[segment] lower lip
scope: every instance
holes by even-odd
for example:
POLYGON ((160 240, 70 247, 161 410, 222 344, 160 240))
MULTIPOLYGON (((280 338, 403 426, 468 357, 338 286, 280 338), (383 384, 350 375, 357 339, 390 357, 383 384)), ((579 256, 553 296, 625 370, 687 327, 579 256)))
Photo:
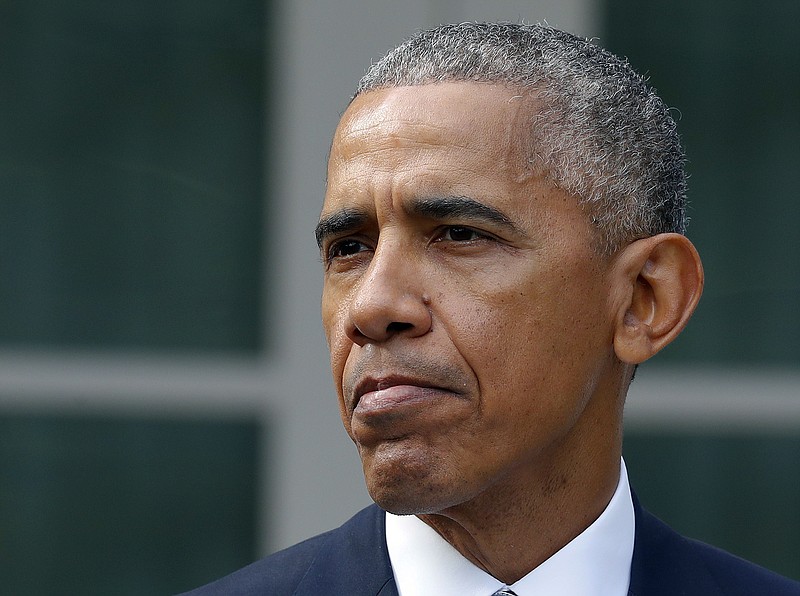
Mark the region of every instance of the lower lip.
POLYGON ((396 385, 388 388, 365 393, 359 400, 353 413, 364 415, 376 414, 399 409, 405 407, 411 407, 431 402, 443 396, 444 390, 410 385, 396 385))

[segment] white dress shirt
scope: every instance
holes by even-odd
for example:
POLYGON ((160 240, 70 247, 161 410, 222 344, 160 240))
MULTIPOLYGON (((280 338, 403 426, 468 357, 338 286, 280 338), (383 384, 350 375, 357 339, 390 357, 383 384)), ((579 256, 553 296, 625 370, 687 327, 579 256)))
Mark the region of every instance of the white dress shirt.
POLYGON ((617 488, 606 509, 588 528, 557 552, 514 584, 507 586, 467 560, 436 532, 415 516, 398 516, 386 513, 386 534, 389 556, 400 596, 490 596, 498 589, 508 587, 519 596, 627 596, 634 542, 634 512, 626 468, 623 460, 617 488))

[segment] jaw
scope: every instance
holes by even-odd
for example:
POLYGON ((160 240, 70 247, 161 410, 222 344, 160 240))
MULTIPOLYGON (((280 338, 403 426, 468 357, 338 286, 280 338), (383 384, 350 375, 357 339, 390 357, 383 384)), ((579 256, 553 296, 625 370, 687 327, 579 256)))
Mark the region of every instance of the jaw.
POLYGON ((491 441, 464 442, 462 437, 477 434, 462 427, 451 435, 432 431, 426 434, 411 433, 388 440, 365 444, 354 438, 360 454, 368 490, 373 499, 386 510, 400 514, 439 514, 472 531, 491 525, 490 521, 498 512, 527 526, 529 520, 562 515, 571 510, 575 518, 584 519, 583 509, 592 512, 605 506, 617 483, 621 453, 623 387, 611 383, 589 401, 574 421, 565 421, 561 431, 529 446, 526 451, 503 451, 503 442, 491 441))

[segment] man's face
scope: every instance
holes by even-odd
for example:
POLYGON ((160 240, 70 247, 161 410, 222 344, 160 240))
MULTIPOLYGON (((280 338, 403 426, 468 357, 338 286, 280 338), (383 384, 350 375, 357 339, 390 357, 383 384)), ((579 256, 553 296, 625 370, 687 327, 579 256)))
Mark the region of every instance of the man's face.
POLYGON ((432 513, 468 502, 501 487, 522 485, 534 478, 563 482, 572 458, 591 449, 596 434, 614 432, 619 404, 608 397, 615 365, 606 273, 610 261, 594 251, 592 227, 576 200, 526 171, 521 140, 535 112, 531 99, 503 86, 473 83, 448 83, 368 92, 356 98, 344 114, 334 138, 329 162, 327 191, 318 230, 325 267, 322 313, 344 426, 359 450, 370 495, 382 506, 397 513, 432 513))

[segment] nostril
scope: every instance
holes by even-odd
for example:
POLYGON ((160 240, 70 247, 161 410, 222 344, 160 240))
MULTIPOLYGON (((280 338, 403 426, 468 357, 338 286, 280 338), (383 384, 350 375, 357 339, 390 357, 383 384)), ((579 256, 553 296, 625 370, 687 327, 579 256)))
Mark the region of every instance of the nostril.
POLYGON ((387 332, 392 333, 401 332, 408 329, 412 328, 414 326, 410 323, 402 322, 391 322, 387 327, 387 332))

